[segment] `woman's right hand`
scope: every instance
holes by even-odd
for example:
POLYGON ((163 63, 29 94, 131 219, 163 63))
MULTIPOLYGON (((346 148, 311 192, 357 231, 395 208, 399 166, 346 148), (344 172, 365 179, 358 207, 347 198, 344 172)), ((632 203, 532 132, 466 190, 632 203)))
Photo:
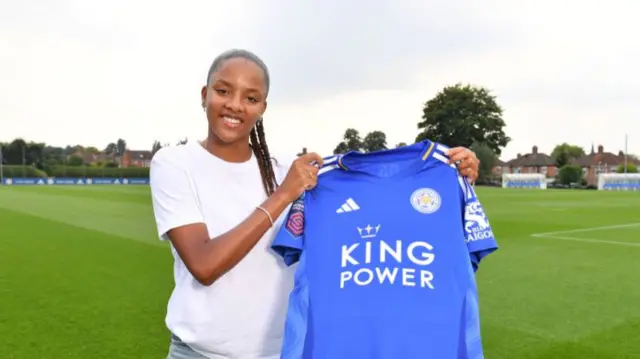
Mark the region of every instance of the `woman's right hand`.
POLYGON ((318 173, 323 164, 323 159, 317 153, 307 153, 297 158, 292 164, 282 184, 278 187, 277 192, 283 195, 288 202, 293 202, 302 195, 304 191, 309 190, 315 187, 317 182, 318 173))

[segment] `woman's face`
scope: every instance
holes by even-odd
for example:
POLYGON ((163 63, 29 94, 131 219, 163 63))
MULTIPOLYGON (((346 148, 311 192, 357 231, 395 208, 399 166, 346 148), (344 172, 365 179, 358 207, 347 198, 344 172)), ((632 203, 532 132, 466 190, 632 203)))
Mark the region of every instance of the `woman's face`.
POLYGON ((251 131, 257 121, 263 114, 266 109, 266 84, 263 72, 259 66, 249 60, 241 58, 225 60, 217 72, 212 73, 208 85, 202 88, 202 100, 207 116, 210 131, 224 143, 230 144, 240 141, 247 142, 251 131))

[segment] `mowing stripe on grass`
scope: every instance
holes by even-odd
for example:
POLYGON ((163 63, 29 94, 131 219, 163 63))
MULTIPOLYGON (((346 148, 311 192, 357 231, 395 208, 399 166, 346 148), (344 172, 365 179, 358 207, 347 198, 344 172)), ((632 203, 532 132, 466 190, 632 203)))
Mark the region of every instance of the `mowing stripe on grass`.
POLYGON ((615 225, 604 226, 594 227, 589 227, 576 229, 559 231, 549 232, 540 233, 532 234, 532 236, 546 236, 551 235, 571 233, 588 232, 595 231, 612 229, 616 229, 640 226, 640 222, 635 223, 631 223, 615 225))
POLYGON ((589 238, 585 238, 565 236, 562 234, 579 233, 607 230, 612 230, 626 228, 639 227, 640 223, 629 223, 625 224, 613 225, 607 226, 591 227, 569 230, 540 233, 531 234, 531 237, 538 238, 542 238, 590 243, 596 243, 618 245, 636 247, 640 247, 640 243, 632 242, 624 242, 589 238))
POLYGON ((102 198, 96 198, 89 195, 85 196, 79 196, 80 192, 73 195, 65 195, 64 192, 56 191, 52 193, 41 191, 3 190, 1 194, 0 208, 52 220, 71 225, 142 242, 148 244, 161 246, 166 245, 157 239, 153 214, 150 202, 138 199, 134 201, 127 195, 118 195, 117 192, 102 198))
POLYGON ((583 238, 569 237, 560 236, 542 235, 536 235, 534 234, 530 236, 537 238, 541 238, 572 241, 580 242, 595 243, 609 244, 616 245, 629 246, 636 247, 640 247, 640 243, 626 242, 612 241, 596 239, 583 238))

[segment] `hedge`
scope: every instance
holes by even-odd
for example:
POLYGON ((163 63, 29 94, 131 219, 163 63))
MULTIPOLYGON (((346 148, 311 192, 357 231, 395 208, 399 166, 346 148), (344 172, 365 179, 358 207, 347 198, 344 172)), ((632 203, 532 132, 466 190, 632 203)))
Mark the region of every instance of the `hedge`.
POLYGON ((26 177, 27 178, 47 178, 47 173, 36 168, 31 166, 13 165, 3 165, 2 170, 3 177, 10 178, 26 177))
POLYGON ((50 172, 51 177, 76 177, 99 178, 149 178, 149 168, 138 168, 134 167, 124 168, 112 168, 106 167, 98 168, 92 167, 60 166, 54 166, 50 172))
POLYGON ((5 165, 3 168, 3 177, 10 178, 29 177, 27 178, 68 177, 79 178, 83 177, 90 178, 149 178, 149 168, 110 168, 106 167, 102 168, 73 166, 55 166, 47 173, 31 166, 5 165))

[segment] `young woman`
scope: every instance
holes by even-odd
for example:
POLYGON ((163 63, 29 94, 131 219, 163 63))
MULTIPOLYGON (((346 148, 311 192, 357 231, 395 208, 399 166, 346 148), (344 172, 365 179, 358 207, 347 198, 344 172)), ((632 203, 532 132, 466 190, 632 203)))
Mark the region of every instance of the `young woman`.
MULTIPOLYGON (((279 359, 289 292, 293 284, 293 268, 287 268, 269 248, 270 242, 285 216, 284 210, 306 190, 314 188, 322 158, 313 152, 294 159, 272 158, 265 137, 262 117, 266 109, 270 80, 267 66, 255 55, 245 50, 233 50, 221 54, 213 63, 208 73, 206 85, 201 90, 202 105, 208 121, 208 137, 202 142, 164 148, 156 153, 151 164, 151 185, 154 213, 160 238, 170 241, 173 255, 175 288, 168 303, 166 324, 172 334, 168 359, 210 358, 223 359, 279 359)), ((472 181, 477 177, 478 162, 473 153, 463 148, 454 148, 450 154, 451 162, 461 161, 458 168, 472 181)))

